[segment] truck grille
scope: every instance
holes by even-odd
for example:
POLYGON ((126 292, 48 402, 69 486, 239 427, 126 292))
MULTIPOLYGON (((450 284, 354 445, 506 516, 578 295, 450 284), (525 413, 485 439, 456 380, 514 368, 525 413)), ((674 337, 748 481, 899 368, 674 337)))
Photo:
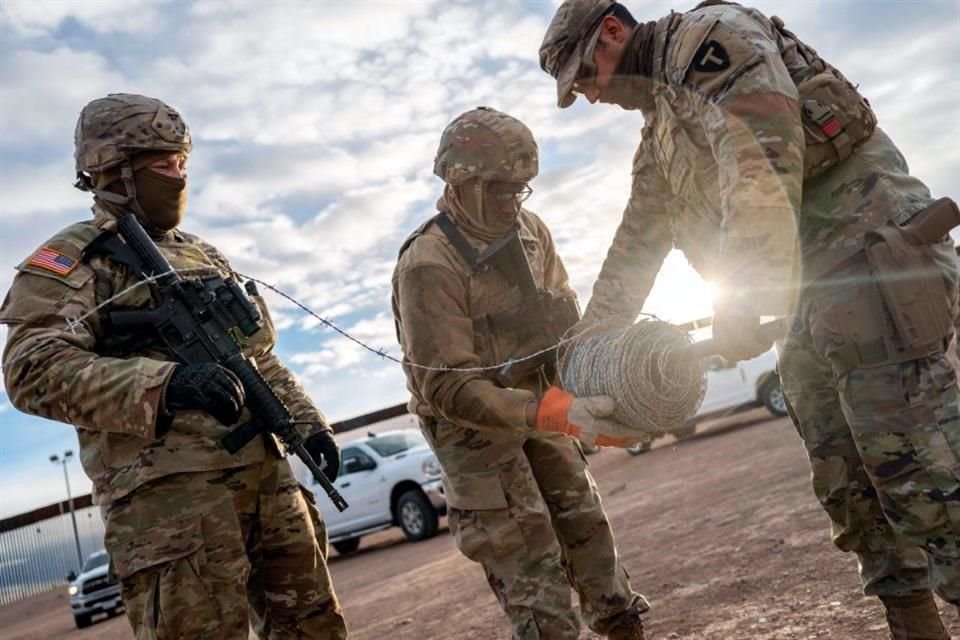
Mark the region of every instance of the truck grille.
POLYGON ((104 589, 115 583, 110 580, 109 576, 103 576, 101 577, 95 578, 85 582, 82 588, 81 593, 85 595, 104 589))

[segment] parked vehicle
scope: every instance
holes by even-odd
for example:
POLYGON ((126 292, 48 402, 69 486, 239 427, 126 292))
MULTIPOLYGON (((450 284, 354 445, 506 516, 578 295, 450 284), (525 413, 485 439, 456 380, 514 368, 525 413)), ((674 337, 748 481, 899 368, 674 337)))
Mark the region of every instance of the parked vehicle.
MULTIPOLYGON (((350 505, 342 514, 328 501, 322 492, 318 492, 318 505, 323 515, 331 544, 342 556, 357 550, 363 536, 398 525, 409 541, 416 542, 430 538, 437 533, 439 516, 446 512, 446 503, 441 480, 441 467, 420 432, 408 429, 375 434, 345 444, 341 450, 341 473, 333 484, 350 505)), ((314 481, 307 477, 308 486, 314 481)))
MULTIPOLYGON (((680 439, 694 435, 698 421, 706 418, 729 414, 763 405, 775 416, 787 416, 786 404, 776 369, 777 358, 774 348, 761 355, 748 361, 732 363, 719 356, 713 356, 706 361, 706 389, 704 399, 695 417, 681 429, 674 431, 674 436, 680 439)), ((652 443, 648 442, 627 449, 631 454, 638 455, 650 450, 652 443)))
POLYGON ((68 588, 71 608, 77 628, 84 628, 90 626, 93 616, 98 613, 107 613, 108 617, 115 615, 123 608, 120 592, 120 585, 109 573, 109 556, 105 550, 100 550, 88 556, 79 576, 67 576, 72 581, 68 588))

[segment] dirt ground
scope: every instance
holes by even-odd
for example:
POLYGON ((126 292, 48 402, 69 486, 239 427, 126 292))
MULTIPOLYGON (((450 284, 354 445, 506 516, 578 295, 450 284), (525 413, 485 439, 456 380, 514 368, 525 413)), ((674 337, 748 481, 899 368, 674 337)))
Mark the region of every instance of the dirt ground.
MULTIPOLYGON (((635 588, 645 594, 654 606, 647 620, 648 638, 696 640, 866 640, 886 638, 882 609, 876 600, 861 596, 854 558, 836 551, 829 542, 828 521, 811 494, 807 462, 798 438, 787 419, 771 419, 762 409, 702 425, 697 436, 680 443, 664 442, 647 454, 635 458, 619 450, 605 450, 589 457, 618 540, 618 546, 635 588)), ((354 640, 479 640, 509 638, 509 627, 477 566, 458 555, 445 527, 436 538, 417 544, 406 544, 398 529, 364 539, 358 552, 350 557, 331 557, 331 570, 354 640)), ((74 628, 64 590, 0 609, 0 636, 7 640, 52 638, 127 640, 132 636, 123 616, 80 631, 74 628)), ((960 638, 960 620, 955 609, 944 613, 954 638, 960 638)), ((581 639, 597 638, 585 630, 581 639)))

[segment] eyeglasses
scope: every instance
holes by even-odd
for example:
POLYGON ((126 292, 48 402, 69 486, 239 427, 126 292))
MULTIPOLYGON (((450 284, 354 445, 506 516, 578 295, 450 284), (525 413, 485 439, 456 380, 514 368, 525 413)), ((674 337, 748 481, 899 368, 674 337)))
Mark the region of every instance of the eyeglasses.
POLYGON ((581 95, 584 95, 594 87, 597 73, 597 69, 596 65, 592 59, 583 58, 572 87, 572 91, 581 95))
POLYGON ((583 46, 580 63, 572 88, 574 92, 584 95, 594 87, 597 74, 597 67, 595 61, 595 52, 598 46, 602 31, 600 26, 604 18, 613 12, 611 7, 597 16, 592 24, 584 33, 591 34, 589 38, 583 46))
POLYGON ((488 187, 488 192, 493 199, 499 204, 504 205, 509 205, 514 202, 520 204, 527 200, 533 193, 532 187, 526 184, 521 186, 514 184, 503 183, 499 184, 490 184, 488 187))
POLYGON ((594 87, 594 78, 591 78, 583 80, 576 80, 571 87, 571 91, 576 94, 584 96, 594 87))

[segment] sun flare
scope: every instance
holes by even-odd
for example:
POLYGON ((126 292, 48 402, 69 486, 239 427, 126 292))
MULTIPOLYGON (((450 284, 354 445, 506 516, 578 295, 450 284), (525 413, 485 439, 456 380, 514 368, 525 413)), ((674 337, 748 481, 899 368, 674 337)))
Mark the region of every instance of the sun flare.
POLYGON ((718 292, 717 286, 704 280, 695 272, 679 251, 673 250, 666 258, 643 310, 664 320, 677 324, 711 317, 713 313, 713 302, 718 292))

